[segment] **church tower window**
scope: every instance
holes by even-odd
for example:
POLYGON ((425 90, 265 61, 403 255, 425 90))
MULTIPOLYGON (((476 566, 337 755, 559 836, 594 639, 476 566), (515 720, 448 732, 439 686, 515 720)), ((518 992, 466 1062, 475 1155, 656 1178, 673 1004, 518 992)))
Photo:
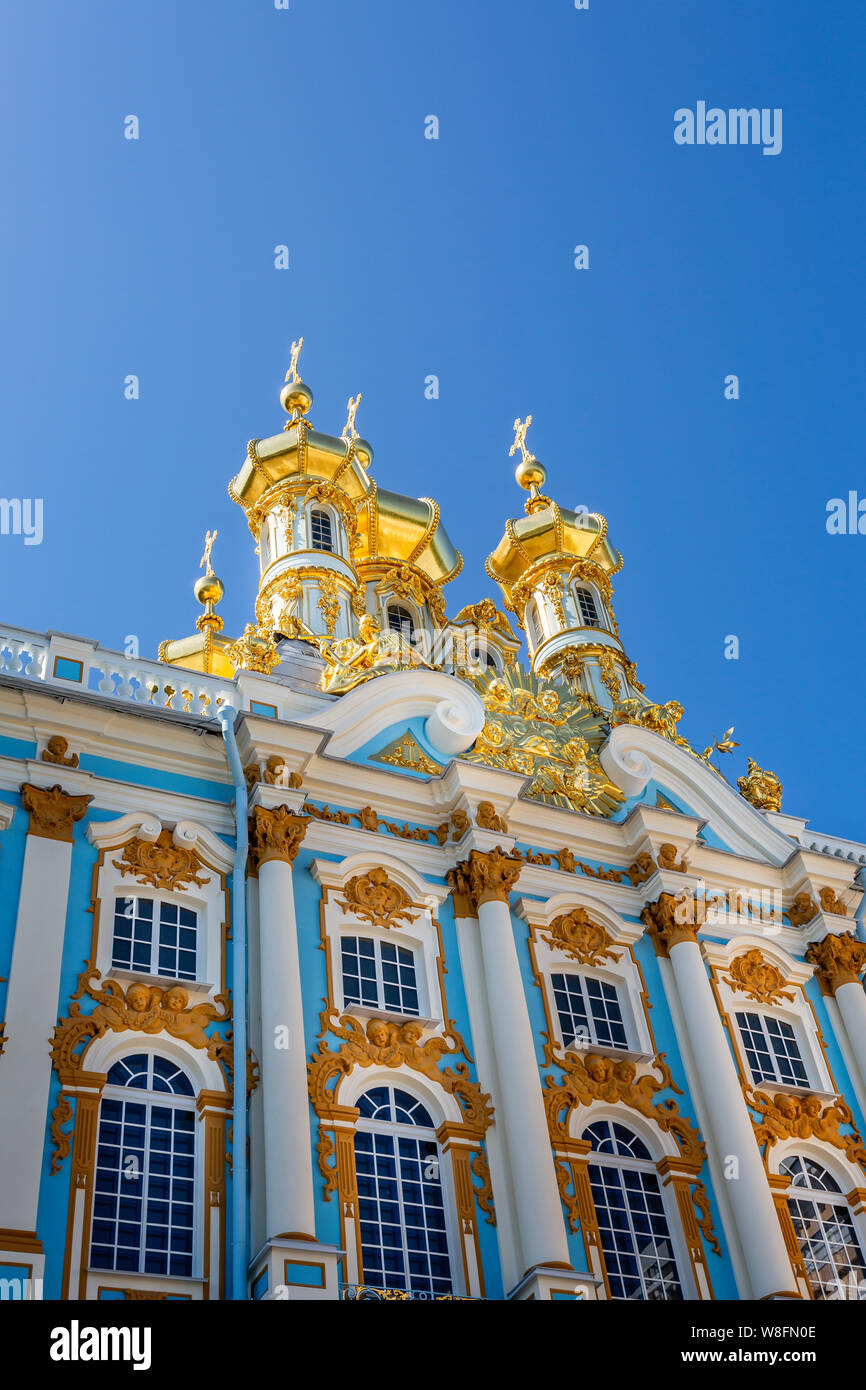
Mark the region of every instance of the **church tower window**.
POLYGON ((441 1296, 452 1292, 445 1205, 440 1172, 441 1161, 433 1120, 424 1106, 409 1093, 392 1086, 379 1086, 365 1093, 357 1100, 360 1116, 354 1140, 364 1282, 372 1287, 409 1290, 420 1295, 441 1296))
POLYGON ((414 634, 415 626, 411 613, 403 605, 389 604, 387 611, 388 626, 391 631, 399 633, 410 642, 414 634))
POLYGON ((333 553, 334 549, 332 525, 331 517, 324 511, 320 509, 313 509, 310 514, 310 521, 311 543, 313 549, 333 553))
POLYGON ((580 586, 575 591, 581 621, 584 626, 597 628, 602 626, 594 595, 590 589, 580 586))

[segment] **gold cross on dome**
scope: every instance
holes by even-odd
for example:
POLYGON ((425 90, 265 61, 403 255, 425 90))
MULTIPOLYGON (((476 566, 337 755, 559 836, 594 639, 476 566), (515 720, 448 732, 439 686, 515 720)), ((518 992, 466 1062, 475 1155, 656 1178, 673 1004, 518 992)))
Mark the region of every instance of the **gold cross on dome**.
POLYGON ((518 417, 514 422, 515 439, 509 451, 509 457, 513 456, 519 449, 524 462, 531 457, 526 445, 526 434, 528 429, 532 422, 532 416, 530 413, 522 423, 518 417))

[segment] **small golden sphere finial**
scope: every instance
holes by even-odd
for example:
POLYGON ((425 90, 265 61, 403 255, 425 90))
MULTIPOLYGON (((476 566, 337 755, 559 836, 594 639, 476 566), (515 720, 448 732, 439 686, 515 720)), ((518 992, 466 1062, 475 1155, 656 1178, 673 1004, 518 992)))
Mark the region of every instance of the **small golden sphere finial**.
POLYGON ((214 612, 214 606, 221 601, 224 593, 224 587, 220 579, 215 575, 211 561, 211 554, 218 532, 214 530, 206 533, 204 552, 199 566, 206 571, 194 583, 194 594, 197 601, 205 608, 205 612, 197 621, 198 626, 206 625, 222 627, 222 620, 214 612))
POLYGON ((509 451, 509 457, 520 451, 521 459, 515 470, 515 478, 519 485, 530 493, 526 506, 527 513, 541 505, 547 505, 547 499, 540 497, 539 490, 546 480, 546 470, 537 459, 529 451, 526 444, 526 433, 533 420, 530 413, 522 422, 519 417, 514 420, 515 439, 509 451))

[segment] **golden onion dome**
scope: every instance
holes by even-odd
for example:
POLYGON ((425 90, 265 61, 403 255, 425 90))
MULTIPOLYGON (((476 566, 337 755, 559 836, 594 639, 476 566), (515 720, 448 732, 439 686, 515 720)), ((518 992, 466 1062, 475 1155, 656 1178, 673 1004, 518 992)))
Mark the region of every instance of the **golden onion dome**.
POLYGON ((358 513, 358 543, 354 558, 359 574, 381 564, 413 566, 435 585, 442 585, 457 576, 462 568, 462 559, 441 523, 438 504, 430 498, 417 499, 379 488, 374 482, 358 513))
POLYGON ((303 421, 297 421, 285 432, 265 439, 251 440, 247 449, 247 457, 236 476, 229 482, 229 495, 247 510, 259 507, 271 489, 293 483, 323 481, 337 484, 350 500, 358 503, 370 489, 371 481, 358 453, 364 452, 368 467, 372 452, 367 445, 362 452, 356 447, 364 441, 352 441, 318 433, 303 421))
POLYGON ((505 534, 485 563, 486 572, 503 590, 507 604, 511 606, 512 592, 519 581, 539 566, 553 563, 562 568, 587 560, 609 578, 622 568, 622 556, 607 540, 607 521, 599 513, 578 513, 562 508, 554 501, 539 497, 533 505, 533 510, 524 517, 506 522, 505 534))

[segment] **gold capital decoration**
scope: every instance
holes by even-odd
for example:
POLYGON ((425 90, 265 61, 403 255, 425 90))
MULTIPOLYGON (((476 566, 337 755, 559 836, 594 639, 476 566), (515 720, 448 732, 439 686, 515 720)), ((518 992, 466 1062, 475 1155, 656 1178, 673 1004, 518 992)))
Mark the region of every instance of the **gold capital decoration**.
POLYGON ((848 1159, 866 1168, 866 1149, 854 1124, 851 1109, 840 1098, 828 1103, 816 1095, 795 1096, 787 1093, 776 1094, 772 1097, 760 1091, 746 1092, 747 1103, 758 1112, 758 1121, 753 1121, 758 1147, 769 1149, 779 1140, 794 1138, 802 1140, 817 1139, 843 1151, 848 1159), (850 1126, 852 1132, 844 1134, 840 1132, 840 1125, 850 1126))
POLYGON ((816 966, 816 975, 823 993, 833 996, 841 985, 850 983, 857 984, 861 975, 866 968, 866 944, 859 941, 850 933, 826 935, 821 941, 811 943, 806 952, 806 959, 816 966))
POLYGON ((456 867, 464 869, 467 879, 475 916, 481 905, 491 901, 508 902, 509 895, 514 888, 523 866, 523 861, 515 856, 507 854, 501 847, 497 846, 487 853, 472 849, 468 860, 456 867))
POLYGON ((678 920, 678 901, 671 893, 662 893, 656 903, 647 903, 641 914, 641 920, 647 927, 658 956, 667 957, 674 946, 684 941, 697 942, 697 923, 678 920))
POLYGON ((65 792, 59 784, 47 789, 24 783, 21 788, 23 808, 29 813, 28 834, 72 844, 74 836, 74 824, 84 816, 93 796, 86 795, 73 795, 65 792))
POLYGON ((781 971, 765 959, 759 948, 752 948, 731 962, 729 968, 729 974, 723 979, 733 990, 745 993, 749 997, 761 1003, 777 1004, 783 1001, 792 1002, 796 996, 792 993, 784 991, 784 987, 787 982, 781 971))
POLYGON ((592 921, 585 907, 577 907, 568 913, 558 916, 552 921, 548 933, 541 938, 553 948, 557 948, 581 964, 592 966, 597 966, 608 960, 617 961, 623 953, 611 949, 612 939, 605 927, 592 921))
POLYGON ((256 872, 264 864, 272 860, 279 860, 293 864, 311 817, 292 812, 286 805, 271 810, 256 806, 250 824, 250 855, 256 872))
POLYGON ((406 768, 426 775, 435 776, 441 774, 444 770, 443 766, 435 761, 426 754, 409 730, 390 742, 376 753, 371 755, 371 761, 406 768))
POLYGON ((375 867, 363 875, 352 877, 344 886, 345 899, 338 903, 344 912, 350 912, 374 925, 387 928, 398 927, 404 922, 414 922, 418 916, 407 911, 412 901, 402 888, 390 879, 384 867, 375 867))
POLYGON ((455 918, 464 918, 476 916, 476 907, 473 901, 472 892, 468 871, 468 861, 462 861, 447 872, 447 882, 451 890, 453 910, 455 918))
POLYGON ((758 809, 780 812, 782 803, 782 783, 775 773, 761 768, 749 756, 747 774, 737 780, 738 789, 743 797, 758 809))
POLYGON ((199 872, 202 866, 200 858, 193 849, 175 845, 170 829, 164 828, 154 843, 134 837, 122 847, 122 859, 112 861, 114 867, 120 870, 122 876, 133 875, 138 883, 173 891, 186 889, 190 883, 200 887, 209 881, 209 875, 202 876, 199 872))

